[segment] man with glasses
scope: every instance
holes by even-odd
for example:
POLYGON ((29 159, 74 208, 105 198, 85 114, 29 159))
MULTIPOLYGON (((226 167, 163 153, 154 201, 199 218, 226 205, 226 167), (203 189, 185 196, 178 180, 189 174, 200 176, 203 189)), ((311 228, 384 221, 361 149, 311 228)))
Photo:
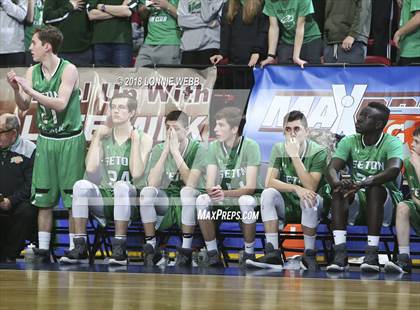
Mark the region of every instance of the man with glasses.
POLYGON ((321 188, 324 170, 327 164, 327 153, 326 149, 308 138, 309 132, 306 117, 299 111, 292 111, 284 117, 283 126, 285 142, 280 142, 274 145, 271 153, 269 166, 266 177, 266 187, 261 196, 261 214, 265 229, 266 243, 265 255, 252 265, 259 267, 275 267, 282 265, 282 261, 278 238, 279 224, 301 222, 304 236, 305 251, 301 263, 301 269, 315 271, 319 269, 316 259, 315 243, 316 239, 316 230, 322 214, 323 200, 317 192, 321 188))
POLYGON ((144 170, 152 145, 151 138, 140 130, 133 128, 132 121, 136 114, 137 106, 137 100, 131 96, 123 95, 115 95, 112 100, 110 107, 111 112, 110 119, 107 125, 103 125, 98 128, 93 137, 86 160, 86 179, 77 181, 73 188, 73 203, 72 207, 75 224, 75 235, 74 240, 75 248, 61 258, 60 262, 69 264, 86 263, 88 258, 86 225, 88 220, 89 212, 96 218, 105 223, 113 220, 115 224, 115 238, 111 239, 112 247, 112 256, 108 262, 112 265, 127 265, 128 261, 126 249, 127 230, 130 218, 139 213, 131 210, 136 204, 137 189, 133 184, 139 185, 142 181, 144 170), (91 181, 98 178, 98 185, 91 181))
POLYGON ((12 114, 6 113, 0 116, 0 262, 15 262, 16 258, 24 247, 26 238, 29 238, 31 233, 35 233, 36 215, 36 209, 30 203, 31 186, 33 165, 35 156, 35 144, 28 140, 22 138, 19 134, 19 128, 20 126, 18 117, 12 114))

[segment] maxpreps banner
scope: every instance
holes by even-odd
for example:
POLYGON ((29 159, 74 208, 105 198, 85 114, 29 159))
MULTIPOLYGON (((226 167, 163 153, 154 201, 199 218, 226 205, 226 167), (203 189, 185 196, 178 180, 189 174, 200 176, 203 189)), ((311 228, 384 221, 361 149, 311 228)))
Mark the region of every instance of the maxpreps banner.
POLYGON ((245 134, 259 142, 264 160, 268 160, 271 148, 274 143, 283 140, 282 127, 283 118, 290 110, 300 110, 307 116, 309 128, 347 135, 355 133, 354 125, 356 117, 362 108, 372 101, 378 101, 388 106, 391 110, 390 120, 385 131, 399 137, 406 145, 410 143, 412 132, 416 125, 420 126, 420 67, 349 67, 345 68, 331 67, 310 67, 306 68, 269 66, 263 69, 254 69, 255 84, 250 97, 247 113, 247 123, 245 129, 245 134))
MULTIPOLYGON (((202 140, 207 140, 209 108, 213 89, 217 74, 215 68, 209 68, 201 70, 178 68, 158 68, 154 69, 144 68, 94 68, 79 68, 79 86, 81 90, 81 109, 83 116, 85 133, 87 140, 91 139, 94 129, 105 121, 109 112, 109 101, 115 94, 127 92, 137 97, 138 103, 137 115, 134 126, 142 129, 152 137, 155 141, 164 139, 165 132, 164 119, 165 114, 175 109, 179 109, 185 112, 190 118, 189 129, 192 137, 202 140)), ((6 81, 6 73, 12 69, 0 69, 0 112, 17 112, 13 91, 6 81)), ((30 109, 20 114, 22 122, 22 136, 36 141, 37 131, 35 118, 36 102, 33 101, 30 109)), ((15 68, 14 71, 20 76, 25 76, 26 68, 15 68)))

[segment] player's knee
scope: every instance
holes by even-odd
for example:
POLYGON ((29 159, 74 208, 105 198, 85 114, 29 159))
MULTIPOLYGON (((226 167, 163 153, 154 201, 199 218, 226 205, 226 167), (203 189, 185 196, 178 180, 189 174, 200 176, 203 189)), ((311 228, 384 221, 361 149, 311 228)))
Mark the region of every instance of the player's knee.
POLYGON ((124 181, 117 181, 114 185, 114 195, 117 197, 127 196, 128 198, 129 194, 130 188, 128 183, 124 181))
POLYGON ((256 202, 255 198, 249 195, 243 195, 238 200, 242 216, 242 222, 245 224, 252 224, 256 222, 256 218, 254 216, 254 210, 256 206, 256 202))
POLYGON ((275 198, 279 193, 278 191, 272 188, 268 188, 263 191, 261 197, 261 217, 263 222, 268 221, 274 220, 278 220, 278 216, 276 211, 275 202, 275 198))
POLYGON ((188 206, 193 205, 195 208, 195 201, 198 194, 198 191, 195 189, 191 187, 183 187, 180 192, 180 196, 182 205, 184 206, 188 206))
POLYGON ((141 190, 140 195, 140 208, 143 206, 147 206, 151 204, 154 204, 154 202, 158 194, 158 190, 154 187, 145 187, 141 190))
MULTIPOLYGON (((196 224, 196 217, 197 219, 196 210, 195 199, 194 195, 190 197, 186 198, 181 191, 182 208, 182 212, 181 216, 182 224, 189 226, 195 226, 196 224), (184 200, 189 200, 187 201, 184 200)), ((191 193, 186 194, 190 196, 191 193)), ((185 196, 185 191, 184 194, 185 196)))
POLYGON ((397 217, 405 217, 409 216, 410 211, 409 207, 406 203, 402 202, 400 202, 397 206, 397 217))
POLYGON ((78 180, 73 186, 73 195, 76 196, 82 196, 86 194, 91 186, 91 182, 87 180, 81 179, 83 180, 78 180))
POLYGON ((302 225, 307 227, 310 228, 316 228, 318 224, 318 213, 316 208, 302 208, 301 223, 302 225))
POLYGON ((203 195, 199 195, 196 200, 196 207, 197 211, 200 211, 209 210, 210 204, 211 204, 211 200, 208 194, 201 194, 203 195))
POLYGON ((261 195, 261 204, 272 205, 274 205, 275 198, 279 193, 276 189, 272 188, 268 188, 264 190, 261 195))

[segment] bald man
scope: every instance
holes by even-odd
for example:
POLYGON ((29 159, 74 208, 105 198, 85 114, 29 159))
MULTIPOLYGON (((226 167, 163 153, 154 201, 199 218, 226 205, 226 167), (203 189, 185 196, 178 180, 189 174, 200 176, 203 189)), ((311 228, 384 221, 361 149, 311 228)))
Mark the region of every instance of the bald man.
POLYGON ((35 144, 28 140, 22 138, 19 134, 20 123, 18 117, 12 114, 7 113, 0 115, 0 262, 8 262, 13 263, 19 255, 25 245, 25 241, 34 232, 36 225, 36 210, 30 203, 32 175, 33 166, 35 155, 35 144))

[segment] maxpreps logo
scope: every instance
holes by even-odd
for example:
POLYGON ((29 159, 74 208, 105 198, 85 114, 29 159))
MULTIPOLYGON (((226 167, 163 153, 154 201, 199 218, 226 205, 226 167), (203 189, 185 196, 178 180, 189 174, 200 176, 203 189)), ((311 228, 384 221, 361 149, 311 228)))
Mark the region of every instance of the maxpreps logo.
MULTIPOLYGON (((278 132, 282 131, 282 124, 284 116, 291 110, 301 110, 307 117, 309 127, 313 128, 326 129, 334 133, 338 133, 347 135, 355 133, 354 123, 358 114, 362 108, 372 101, 380 102, 387 106, 391 109, 391 113, 390 122, 386 128, 387 132, 394 134, 396 129, 400 130, 400 134, 408 128, 420 123, 420 92, 374 92, 366 93, 367 85, 354 85, 349 95, 344 85, 338 84, 332 86, 332 92, 309 91, 280 91, 276 93, 267 109, 263 120, 258 131, 269 132, 278 132), (394 122, 398 118, 398 123, 394 122)), ((403 141, 405 136, 399 136, 403 141)))

